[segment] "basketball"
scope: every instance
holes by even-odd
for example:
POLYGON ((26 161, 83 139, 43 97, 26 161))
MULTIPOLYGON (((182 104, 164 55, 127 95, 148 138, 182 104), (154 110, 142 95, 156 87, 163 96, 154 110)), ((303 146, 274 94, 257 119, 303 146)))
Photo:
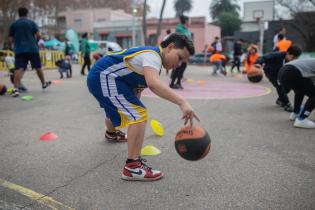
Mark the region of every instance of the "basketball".
POLYGON ((253 83, 257 83, 261 81, 263 77, 263 73, 261 69, 255 66, 253 66, 249 69, 251 70, 247 73, 247 77, 249 81, 253 83))
POLYGON ((194 161, 195 161, 199 160, 203 158, 209 153, 211 146, 211 141, 209 136, 206 130, 199 126, 188 126, 181 128, 176 135, 175 140, 175 148, 178 154, 183 158, 187 160, 194 161))
POLYGON ((4 95, 7 91, 7 89, 5 85, 1 84, 0 85, 0 95, 4 95))

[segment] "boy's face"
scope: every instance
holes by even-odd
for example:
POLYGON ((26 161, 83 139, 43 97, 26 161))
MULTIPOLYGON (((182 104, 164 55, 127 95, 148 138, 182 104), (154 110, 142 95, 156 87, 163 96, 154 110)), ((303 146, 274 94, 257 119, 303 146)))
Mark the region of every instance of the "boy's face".
POLYGON ((185 46, 183 49, 175 48, 173 43, 170 43, 164 50, 163 66, 168 70, 171 69, 175 69, 179 67, 183 62, 187 62, 189 58, 190 55, 189 52, 185 46))

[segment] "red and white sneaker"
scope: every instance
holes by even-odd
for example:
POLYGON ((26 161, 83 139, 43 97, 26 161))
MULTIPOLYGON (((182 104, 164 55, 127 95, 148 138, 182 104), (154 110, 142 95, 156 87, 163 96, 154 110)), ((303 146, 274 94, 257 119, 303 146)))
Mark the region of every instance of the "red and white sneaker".
POLYGON ((157 170, 152 169, 152 168, 143 163, 147 160, 140 158, 139 159, 135 161, 130 163, 126 163, 126 164, 123 171, 122 178, 122 179, 132 181, 154 181, 162 178, 163 176, 162 172, 157 170))

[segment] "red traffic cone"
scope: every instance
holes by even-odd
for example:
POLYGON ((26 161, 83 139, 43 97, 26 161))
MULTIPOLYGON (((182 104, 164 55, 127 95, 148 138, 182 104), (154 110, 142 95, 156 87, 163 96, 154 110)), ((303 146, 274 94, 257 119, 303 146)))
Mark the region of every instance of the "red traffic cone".
POLYGON ((52 141, 57 139, 58 137, 55 133, 51 132, 46 132, 45 134, 40 137, 40 141, 52 141))

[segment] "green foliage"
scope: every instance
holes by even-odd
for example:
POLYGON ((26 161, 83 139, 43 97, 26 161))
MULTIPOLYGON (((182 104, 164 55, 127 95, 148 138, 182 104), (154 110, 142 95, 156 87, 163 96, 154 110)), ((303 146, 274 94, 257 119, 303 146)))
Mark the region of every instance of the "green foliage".
POLYGON ((219 16, 222 12, 227 12, 232 13, 238 16, 238 11, 240 10, 240 6, 236 3, 235 4, 235 0, 213 0, 210 6, 209 11, 210 9, 210 14, 213 20, 217 20, 219 16))
POLYGON ((175 0, 174 3, 174 8, 176 12, 176 16, 178 17, 182 15, 186 12, 189 12, 192 8, 192 0, 175 0))
POLYGON ((228 12, 224 12, 220 14, 218 18, 218 24, 221 28, 221 35, 224 36, 230 36, 234 34, 234 32, 239 30, 241 25, 241 21, 239 17, 236 14, 228 12))

